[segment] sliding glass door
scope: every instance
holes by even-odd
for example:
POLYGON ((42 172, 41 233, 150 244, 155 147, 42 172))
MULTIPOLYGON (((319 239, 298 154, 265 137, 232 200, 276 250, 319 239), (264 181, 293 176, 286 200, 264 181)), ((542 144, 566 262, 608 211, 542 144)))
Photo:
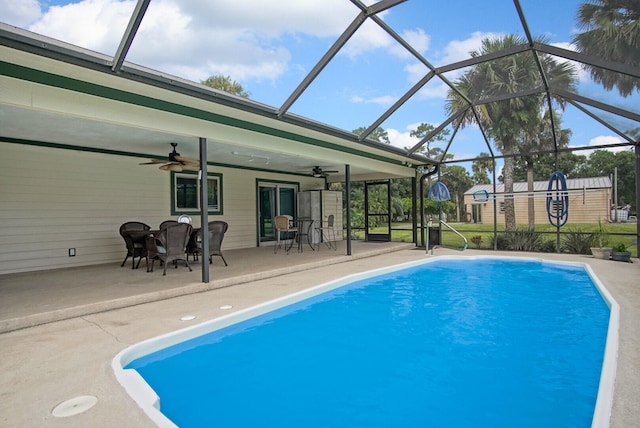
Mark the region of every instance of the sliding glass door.
POLYGON ((275 229, 273 220, 276 215, 289 215, 295 218, 296 212, 296 196, 298 185, 289 183, 265 182, 258 182, 258 206, 259 228, 259 244, 275 241, 275 229))

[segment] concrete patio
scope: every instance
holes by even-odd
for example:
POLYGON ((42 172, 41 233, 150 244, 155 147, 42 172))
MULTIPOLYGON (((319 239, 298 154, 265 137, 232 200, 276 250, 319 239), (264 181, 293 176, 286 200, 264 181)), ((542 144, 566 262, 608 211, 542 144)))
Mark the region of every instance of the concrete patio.
MULTIPOLYGON (((160 270, 147 274, 142 262, 140 270, 132 270, 130 264, 122 268, 115 264, 34 273, 6 275, 0 279, 0 343, 3 357, 0 363, 0 427, 153 427, 152 423, 118 383, 111 369, 111 360, 120 350, 140 341, 233 312, 347 275, 377 268, 431 257, 411 244, 354 242, 353 256, 345 256, 344 244, 336 252, 323 248, 318 252, 309 251, 273 254, 272 247, 225 251, 228 267, 216 258, 211 268, 211 283, 201 283, 200 263, 194 263, 192 273, 182 266, 169 269, 165 278, 160 270), (53 416, 52 411, 59 403, 83 395, 97 396, 97 404, 85 412, 65 418, 53 416), (184 315, 196 316, 193 321, 181 321, 184 315), (221 309, 231 304, 232 310, 221 309)), ((545 254, 501 253, 470 250, 463 252, 437 248, 434 255, 494 255, 521 256, 588 263, 620 305, 620 343, 611 428, 640 427, 640 336, 637 329, 640 324, 640 264, 636 258, 632 264, 599 260, 589 256, 545 254)))

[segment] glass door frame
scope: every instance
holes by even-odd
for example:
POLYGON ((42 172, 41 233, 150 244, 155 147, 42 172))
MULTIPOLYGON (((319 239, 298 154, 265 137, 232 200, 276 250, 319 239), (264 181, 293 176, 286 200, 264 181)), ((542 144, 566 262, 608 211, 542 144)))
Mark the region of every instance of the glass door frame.
POLYGON ((390 180, 384 180, 386 181, 365 182, 365 190, 364 194, 365 198, 365 241, 390 242, 391 240, 391 197, 390 180), (387 198, 383 211, 386 210, 386 212, 371 212, 370 207, 370 198, 369 196, 370 188, 376 186, 386 186, 387 198), (381 219, 381 222, 372 222, 375 224, 381 224, 386 227, 387 233, 370 233, 370 223, 373 218, 381 219))
POLYGON ((277 215, 290 215, 295 218, 297 211, 297 194, 299 191, 299 183, 273 180, 256 179, 256 213, 257 225, 256 234, 257 246, 271 246, 275 244, 275 230, 273 227, 273 218, 277 215), (263 206, 266 201, 263 199, 263 195, 268 190, 270 194, 268 201, 274 205, 269 207, 263 206), (294 192, 290 198, 284 197, 290 192, 294 192), (267 216, 264 215, 266 209, 269 212, 267 216))

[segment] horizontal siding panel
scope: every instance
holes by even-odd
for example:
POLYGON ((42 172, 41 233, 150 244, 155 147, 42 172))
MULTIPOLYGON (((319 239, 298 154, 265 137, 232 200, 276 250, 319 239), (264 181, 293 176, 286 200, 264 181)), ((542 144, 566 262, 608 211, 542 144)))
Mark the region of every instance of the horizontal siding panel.
MULTIPOLYGON (((171 214, 170 174, 152 165, 138 165, 145 159, 0 142, 0 149, 4 155, 0 159, 0 241, 5 244, 0 250, 0 274, 105 263, 121 263, 126 253, 124 242, 118 231, 121 224, 128 221, 141 221, 156 229, 162 221, 178 217, 171 214), (68 257, 68 248, 75 248, 77 256, 68 257)), ((300 183, 300 189, 317 188, 319 182, 313 178, 211 166, 208 171, 223 174, 223 215, 209 215, 209 220, 223 220, 229 222, 229 229, 224 241, 224 249, 256 247, 257 238, 256 183, 258 179, 300 183)), ((198 215, 192 215, 195 227, 200 227, 198 215)))

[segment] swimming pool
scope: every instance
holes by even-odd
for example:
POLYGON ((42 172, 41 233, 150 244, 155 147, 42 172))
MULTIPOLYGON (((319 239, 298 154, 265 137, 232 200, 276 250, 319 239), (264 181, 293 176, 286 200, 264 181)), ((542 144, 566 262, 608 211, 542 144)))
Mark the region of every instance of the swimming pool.
POLYGON ((123 351, 114 361, 114 368, 123 385, 159 426, 172 426, 171 420, 181 426, 538 426, 587 426, 594 418, 594 426, 607 426, 615 368, 616 328, 606 328, 617 320, 617 305, 585 266, 518 259, 478 258, 438 258, 356 275, 208 323, 142 343, 123 351), (198 383, 191 380, 202 380, 207 372, 213 377, 198 383), (158 412, 157 393, 160 397, 162 413, 158 412), (196 355, 203 350, 210 352, 206 357, 196 355))

